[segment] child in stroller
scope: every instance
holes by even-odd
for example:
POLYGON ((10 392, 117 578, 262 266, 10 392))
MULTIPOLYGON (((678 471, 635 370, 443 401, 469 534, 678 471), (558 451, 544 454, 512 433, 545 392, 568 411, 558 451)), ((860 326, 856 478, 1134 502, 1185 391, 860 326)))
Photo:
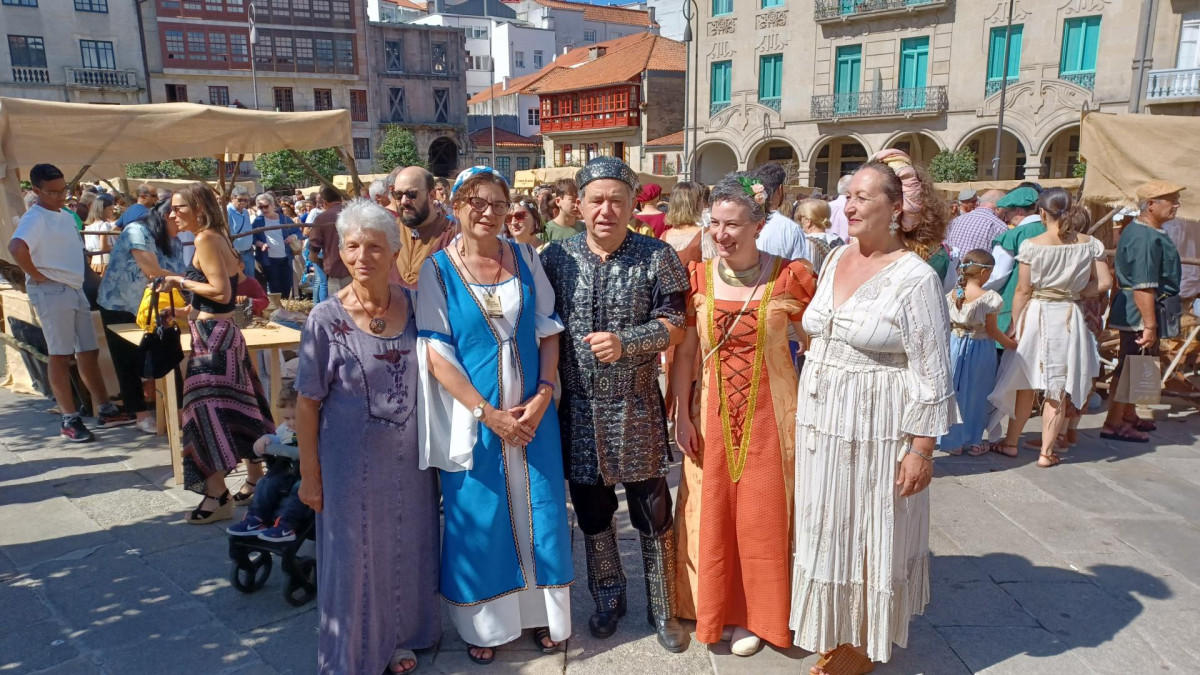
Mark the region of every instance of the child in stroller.
POLYGON ((254 445, 255 454, 265 457, 268 472, 258 482, 248 511, 243 521, 227 528, 227 533, 234 537, 253 537, 270 542, 295 542, 297 528, 312 518, 312 510, 298 498, 300 480, 297 443, 294 430, 297 393, 291 382, 283 386, 277 403, 284 421, 277 426, 276 433, 263 436, 254 445))

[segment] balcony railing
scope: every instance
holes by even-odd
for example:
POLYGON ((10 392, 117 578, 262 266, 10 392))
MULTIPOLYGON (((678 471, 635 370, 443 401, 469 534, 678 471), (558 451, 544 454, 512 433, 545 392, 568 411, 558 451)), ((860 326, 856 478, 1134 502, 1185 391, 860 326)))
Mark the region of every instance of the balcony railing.
POLYGON ((49 68, 39 67, 14 66, 12 69, 13 82, 25 84, 50 84, 49 68))
POLYGON ((948 101, 945 85, 929 87, 843 93, 813 97, 811 103, 811 118, 816 120, 894 116, 935 115, 946 112, 948 101))
POLYGON ((758 99, 759 104, 770 108, 779 114, 781 110, 781 99, 778 97, 764 97, 758 99))
POLYGON ((1095 80, 1095 72, 1087 73, 1060 73, 1059 78, 1061 80, 1069 82, 1090 91, 1094 90, 1095 80))
POLYGON ((949 0, 816 0, 814 11, 814 17, 817 22, 825 22, 839 20, 847 20, 864 15, 887 14, 899 12, 909 12, 921 9, 944 7, 949 0))
MULTIPOLYGON (((985 97, 989 97, 998 93, 1002 90, 1003 78, 997 78, 995 79, 990 79, 986 82, 985 89, 985 97)), ((1010 77, 1008 80, 1008 86, 1011 87, 1018 82, 1018 78, 1014 77, 1010 77)))
POLYGON ((1178 99, 1200 97, 1200 68, 1185 69, 1157 70, 1150 72, 1147 93, 1147 100, 1151 102, 1163 102, 1178 99))
POLYGON ((73 86, 118 89, 138 89, 137 71, 131 70, 119 70, 65 66, 67 86, 73 86))

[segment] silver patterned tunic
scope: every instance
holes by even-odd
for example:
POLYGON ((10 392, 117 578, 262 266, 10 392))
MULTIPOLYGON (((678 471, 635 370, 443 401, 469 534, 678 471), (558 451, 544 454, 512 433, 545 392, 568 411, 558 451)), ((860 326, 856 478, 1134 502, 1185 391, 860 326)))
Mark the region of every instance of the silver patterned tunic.
POLYGON ((560 364, 562 398, 559 410, 568 480, 586 484, 613 484, 646 480, 667 475, 671 452, 666 429, 665 407, 659 384, 659 354, 669 346, 669 333, 659 318, 681 328, 685 323, 684 300, 689 285, 685 271, 673 249, 663 241, 630 232, 621 246, 604 261, 587 247, 586 233, 551 243, 541 254, 543 266, 556 293, 556 311, 566 326, 560 364), (593 332, 613 332, 621 338, 623 355, 616 363, 600 364, 582 338, 593 332))

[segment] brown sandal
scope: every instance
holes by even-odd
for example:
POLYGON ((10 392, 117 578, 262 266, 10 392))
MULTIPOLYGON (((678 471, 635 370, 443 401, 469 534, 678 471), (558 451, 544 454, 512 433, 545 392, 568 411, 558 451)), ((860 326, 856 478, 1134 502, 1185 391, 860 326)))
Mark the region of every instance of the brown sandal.
POLYGON ((1017 458, 1019 453, 1018 446, 1014 444, 1009 444, 998 442, 990 444, 989 449, 990 451, 1009 458, 1017 458), (1003 450, 1007 448, 1011 448, 1013 452, 1011 454, 1003 450))
POLYGON ((1047 452, 1042 451, 1036 466, 1043 468, 1050 468, 1056 466, 1061 462, 1061 458, 1053 451, 1047 452), (1049 464, 1042 464, 1042 459, 1048 460, 1049 464))
POLYGON ((850 644, 843 644, 829 652, 824 653, 810 671, 810 673, 825 675, 866 675, 874 670, 875 664, 866 656, 853 649, 850 644))

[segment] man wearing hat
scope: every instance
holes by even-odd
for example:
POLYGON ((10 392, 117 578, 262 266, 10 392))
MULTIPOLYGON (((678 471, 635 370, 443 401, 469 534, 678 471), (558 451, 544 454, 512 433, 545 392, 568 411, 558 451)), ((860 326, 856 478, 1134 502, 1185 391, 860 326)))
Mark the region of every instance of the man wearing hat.
MULTIPOLYGON (((1139 217, 1123 230, 1117 248, 1114 268, 1118 287, 1109 316, 1108 326, 1119 331, 1120 341, 1118 365, 1109 389, 1115 392, 1126 356, 1138 354, 1158 355, 1158 339, 1176 337, 1179 333, 1182 309, 1179 294, 1182 270, 1179 253, 1175 245, 1163 230, 1163 225, 1174 218, 1178 210, 1183 186, 1162 180, 1153 180, 1139 187, 1135 193, 1141 209, 1139 217)), ((1112 401, 1101 432, 1101 438, 1130 442, 1146 442, 1150 439, 1144 432, 1157 429, 1153 421, 1137 418, 1134 405, 1112 401)))
POLYGON ((555 310, 565 326, 560 365, 563 390, 559 410, 569 489, 585 544, 589 588, 598 609, 588 623, 594 637, 610 638, 626 610, 625 576, 621 564, 613 518, 617 510, 616 483, 623 483, 632 524, 640 534, 650 621, 663 648, 675 653, 687 649, 688 635, 675 618, 676 553, 671 499, 666 479, 672 454, 667 434, 664 402, 658 385, 659 353, 683 340, 688 277, 674 250, 663 241, 628 231, 638 187, 637 175, 620 159, 601 156, 587 163, 577 174, 586 233, 550 243, 541 254, 542 264, 555 292, 555 310))
POLYGON ((1004 301, 1003 307, 998 316, 998 324, 1001 331, 1008 331, 1011 321, 1012 302, 1018 282, 1018 275, 1014 273, 1017 252, 1024 241, 1045 233, 1046 229, 1039 216, 1036 204, 1038 199, 1038 192, 1030 187, 1017 187, 997 202, 996 206, 1007 211, 1011 222, 1018 221, 1016 226, 1000 234, 992 242, 992 253, 995 260, 995 266, 986 289, 999 291, 1004 301))
POLYGON ((973 189, 967 188, 960 191, 957 198, 960 208, 960 212, 964 214, 972 212, 976 207, 978 203, 977 191, 973 189))

